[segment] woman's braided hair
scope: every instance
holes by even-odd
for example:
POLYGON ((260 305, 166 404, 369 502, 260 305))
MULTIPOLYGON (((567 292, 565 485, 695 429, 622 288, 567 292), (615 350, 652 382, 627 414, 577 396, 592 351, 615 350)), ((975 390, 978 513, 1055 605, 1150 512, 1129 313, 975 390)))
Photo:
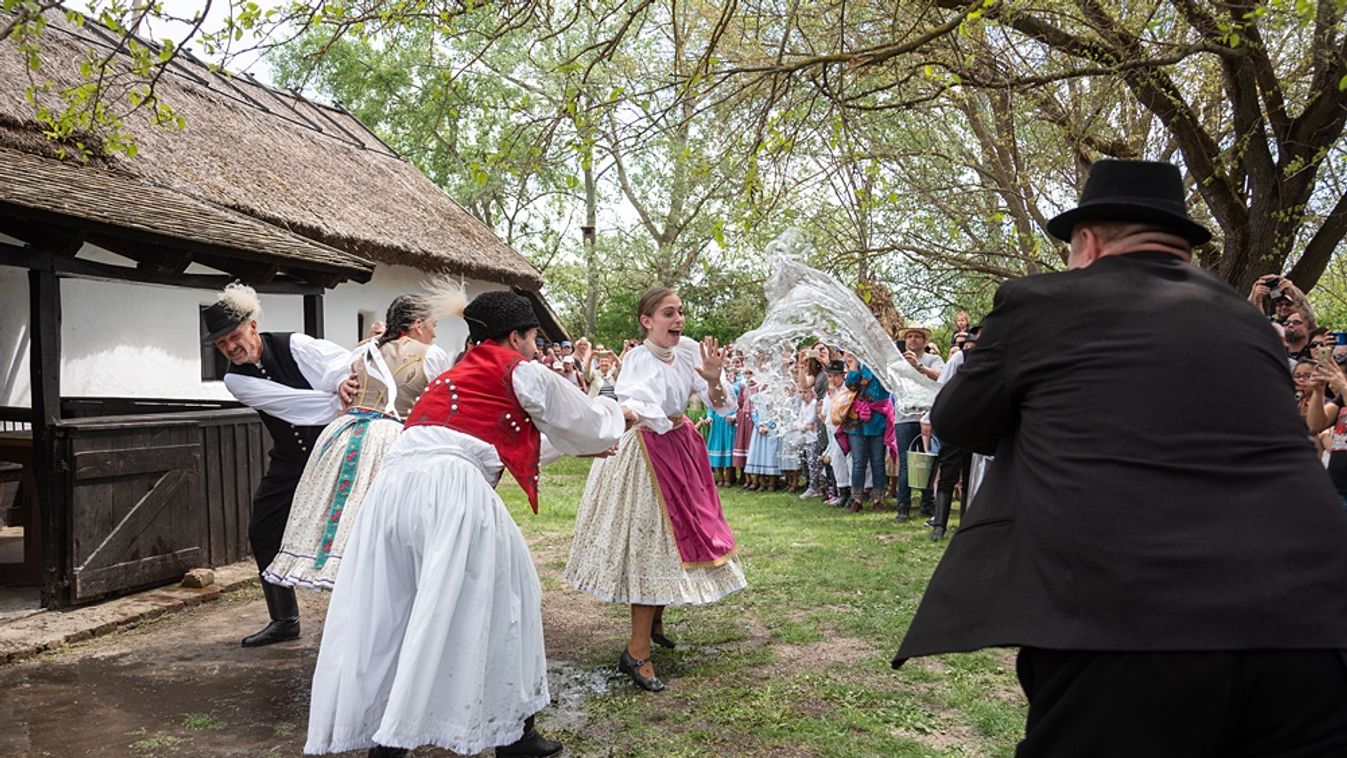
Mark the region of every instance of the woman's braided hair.
POLYGON ((381 346, 397 339, 412 328, 413 324, 419 319, 426 319, 430 317, 432 307, 429 299, 419 295, 405 294, 399 296, 393 300, 387 311, 385 320, 386 330, 378 339, 377 344, 381 346))

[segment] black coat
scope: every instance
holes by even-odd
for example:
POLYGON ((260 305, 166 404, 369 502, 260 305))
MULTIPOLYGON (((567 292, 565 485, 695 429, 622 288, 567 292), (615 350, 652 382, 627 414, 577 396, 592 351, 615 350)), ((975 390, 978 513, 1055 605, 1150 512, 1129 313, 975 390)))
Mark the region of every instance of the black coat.
POLYGON ((1223 282, 1170 254, 1147 252, 1104 258, 1085 269, 1028 277, 1004 284, 962 369, 937 397, 932 413, 934 432, 943 441, 995 456, 972 509, 948 547, 895 659, 997 646, 1116 651, 1347 648, 1347 517, 1315 452, 1297 410, 1284 348, 1263 317, 1223 282))

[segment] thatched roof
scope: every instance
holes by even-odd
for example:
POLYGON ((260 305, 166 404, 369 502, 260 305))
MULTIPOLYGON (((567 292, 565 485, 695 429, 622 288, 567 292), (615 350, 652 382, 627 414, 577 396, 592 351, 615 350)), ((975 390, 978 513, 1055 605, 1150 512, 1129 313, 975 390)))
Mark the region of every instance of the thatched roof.
POLYGON ((111 237, 123 237, 130 233, 140 240, 150 240, 169 246, 186 245, 201 251, 215 251, 231 257, 241 256, 276 265, 279 270, 325 271, 342 278, 369 281, 373 265, 358 258, 229 209, 212 206, 177 192, 148 185, 131 176, 104 168, 78 165, 0 147, 0 210, 7 215, 55 225, 77 225, 111 237))
MULTIPOLYGON (((181 57, 158 82, 157 96, 187 122, 182 130, 152 126, 142 113, 129 118, 125 127, 138 143, 139 156, 106 158, 107 164, 146 183, 183 193, 207 204, 232 209, 370 260, 474 277, 536 290, 542 283, 540 274, 520 255, 342 109, 321 105, 243 77, 227 77, 188 57, 181 57)), ((25 61, 12 41, 0 42, 0 146, 44 154, 24 92, 29 80, 25 61)), ((79 30, 55 17, 41 39, 43 68, 36 77, 60 83, 78 82, 77 66, 90 48, 109 51, 115 39, 91 21, 79 30)))

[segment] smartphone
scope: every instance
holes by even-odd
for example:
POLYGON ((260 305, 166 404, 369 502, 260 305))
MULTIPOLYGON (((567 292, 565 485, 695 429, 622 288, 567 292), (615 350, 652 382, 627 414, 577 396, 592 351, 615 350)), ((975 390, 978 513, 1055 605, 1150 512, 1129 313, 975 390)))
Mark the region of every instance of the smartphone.
POLYGON ((1338 346, 1347 346, 1347 331, 1330 332, 1334 339, 1334 344, 1338 346))
POLYGON ((1312 349, 1311 352, 1317 364, 1326 370, 1333 370, 1336 366, 1332 358, 1333 346, 1320 346, 1312 349))

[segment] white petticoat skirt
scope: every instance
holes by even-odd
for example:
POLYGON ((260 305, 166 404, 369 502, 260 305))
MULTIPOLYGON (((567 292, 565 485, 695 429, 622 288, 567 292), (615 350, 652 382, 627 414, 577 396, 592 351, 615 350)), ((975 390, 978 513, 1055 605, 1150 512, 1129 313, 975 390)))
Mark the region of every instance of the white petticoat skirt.
POLYGON ((447 445, 407 449, 400 445, 388 453, 359 513, 331 600, 313 680, 306 753, 344 752, 378 745, 407 748, 432 744, 467 756, 521 738, 523 721, 549 703, 538 576, 522 535, 477 462, 447 445))
POLYGON ((664 508, 640 438, 640 428, 632 428, 621 438, 616 455, 594 461, 578 512, 572 548, 565 572, 573 586, 605 601, 641 605, 689 605, 713 603, 747 585, 736 556, 715 567, 685 567, 682 562, 671 525, 664 508))
POLYGON ((274 584, 324 590, 332 590, 359 509, 387 452, 397 440, 403 425, 399 421, 384 417, 369 419, 363 425, 357 423, 359 417, 346 415, 328 425, 315 443, 315 452, 306 466, 296 491, 279 553, 262 575, 265 580, 274 584), (348 448, 357 431, 359 448, 357 458, 347 466, 348 448))

